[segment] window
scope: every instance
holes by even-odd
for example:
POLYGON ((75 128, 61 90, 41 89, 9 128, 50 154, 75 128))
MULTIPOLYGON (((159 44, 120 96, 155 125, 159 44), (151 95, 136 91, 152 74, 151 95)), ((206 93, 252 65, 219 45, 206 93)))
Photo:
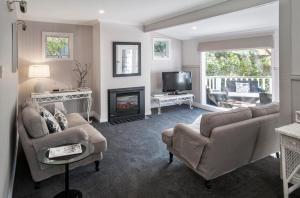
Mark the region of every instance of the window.
POLYGON ((224 51, 212 51, 203 53, 204 58, 202 63, 205 67, 206 98, 206 104, 219 107, 230 108, 245 106, 254 106, 260 104, 264 104, 272 102, 272 49, 268 48, 262 49, 248 49, 224 51))
POLYGON ((43 32, 42 35, 42 42, 43 58, 46 60, 73 60, 73 34, 71 33, 59 33, 47 32, 43 32))

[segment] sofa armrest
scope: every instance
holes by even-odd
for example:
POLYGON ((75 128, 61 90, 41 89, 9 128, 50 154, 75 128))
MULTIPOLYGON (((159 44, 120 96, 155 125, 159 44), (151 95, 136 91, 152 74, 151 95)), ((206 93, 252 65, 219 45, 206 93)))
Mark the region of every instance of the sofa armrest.
POLYGON ((182 123, 178 124, 177 124, 174 129, 173 142, 175 137, 179 135, 184 136, 185 136, 190 139, 195 141, 199 144, 205 145, 210 142, 210 139, 202 135, 201 135, 200 131, 185 124, 180 124, 182 123))
POLYGON ((210 141, 209 139, 201 135, 199 130, 192 128, 185 124, 177 124, 174 129, 173 142, 172 149, 182 158, 194 168, 198 168, 197 167, 200 161, 202 153, 204 149, 205 145, 207 145, 210 141))
POLYGON ((69 144, 76 143, 82 141, 87 141, 88 139, 88 135, 83 129, 79 128, 70 128, 63 131, 64 132, 59 132, 47 135, 40 138, 33 139, 32 142, 34 148, 36 152, 40 151, 42 149, 53 147, 65 144, 69 144))

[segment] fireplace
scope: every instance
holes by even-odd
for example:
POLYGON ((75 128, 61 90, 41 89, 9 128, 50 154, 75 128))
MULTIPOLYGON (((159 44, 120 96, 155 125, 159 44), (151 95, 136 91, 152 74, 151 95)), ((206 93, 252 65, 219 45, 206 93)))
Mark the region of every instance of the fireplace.
POLYGON ((144 87, 133 87, 133 88, 111 89, 108 90, 108 121, 113 124, 118 123, 126 122, 144 118, 145 116, 145 91, 144 87))

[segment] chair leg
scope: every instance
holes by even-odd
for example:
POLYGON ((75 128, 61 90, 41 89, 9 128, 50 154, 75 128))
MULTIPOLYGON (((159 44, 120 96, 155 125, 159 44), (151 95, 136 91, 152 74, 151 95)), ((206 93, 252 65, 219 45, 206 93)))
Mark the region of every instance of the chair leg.
POLYGON ((34 182, 34 188, 36 189, 40 189, 41 183, 42 182, 34 182))
POLYGON ((99 171, 99 167, 100 161, 98 160, 96 161, 95 162, 95 169, 97 173, 99 171))
POLYGON ((170 151, 169 153, 169 163, 170 165, 173 161, 173 155, 170 151))
POLYGON ((280 157, 280 153, 278 152, 276 152, 276 158, 279 159, 280 157))
POLYGON ((205 185, 208 190, 209 190, 213 187, 212 186, 211 180, 205 180, 205 185))

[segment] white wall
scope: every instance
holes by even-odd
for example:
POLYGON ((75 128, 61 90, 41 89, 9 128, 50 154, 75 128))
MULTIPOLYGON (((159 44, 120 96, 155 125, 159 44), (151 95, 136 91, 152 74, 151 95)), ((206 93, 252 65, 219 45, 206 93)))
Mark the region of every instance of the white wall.
MULTIPOLYGON (((171 40, 171 51, 170 49, 171 54, 171 58, 168 60, 153 60, 153 56, 152 58, 151 67, 151 93, 161 93, 162 91, 162 72, 179 71, 181 71, 182 67, 182 41, 172 38, 153 32, 150 34, 152 39, 155 38, 166 38, 171 40)), ((151 51, 151 56, 152 56, 152 52, 151 51)))
POLYGON ((1 125, 0 134, 1 138, 0 139, 0 197, 5 198, 9 196, 9 187, 11 180, 14 158, 14 152, 16 141, 16 133, 15 124, 16 116, 17 90, 18 78, 17 73, 12 73, 12 23, 16 21, 16 15, 14 12, 10 13, 7 8, 6 1, 0 1, 0 25, 1 29, 0 38, 0 64, 4 68, 2 77, 0 77, 0 127, 1 125))
POLYGON ((145 86, 145 114, 151 114, 150 103, 150 97, 151 87, 150 83, 151 63, 151 37, 149 33, 144 33, 141 27, 109 23, 100 23, 100 48, 101 66, 100 71, 101 75, 100 79, 101 89, 101 109, 100 122, 106 122, 108 118, 108 97, 107 90, 115 88, 123 88, 132 87, 145 86), (113 77, 112 68, 113 70, 112 59, 112 41, 133 42, 141 42, 141 65, 142 63, 141 72, 141 76, 123 77, 113 77))

